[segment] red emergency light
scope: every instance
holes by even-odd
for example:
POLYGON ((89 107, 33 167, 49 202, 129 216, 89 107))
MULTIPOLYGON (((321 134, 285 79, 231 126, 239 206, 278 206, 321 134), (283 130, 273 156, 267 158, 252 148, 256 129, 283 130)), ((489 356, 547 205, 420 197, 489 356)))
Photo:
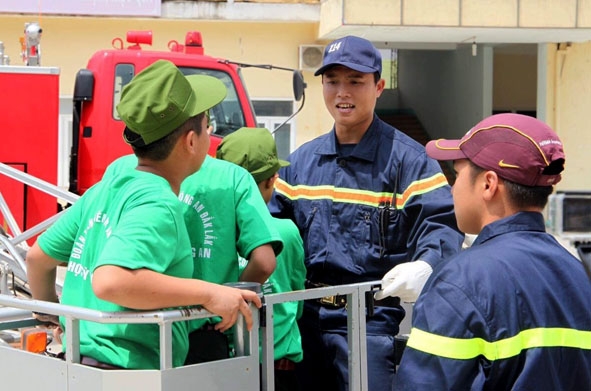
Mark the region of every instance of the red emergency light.
POLYGON ((197 31, 191 31, 186 34, 185 41, 185 52, 189 54, 204 54, 203 42, 201 33, 197 31))

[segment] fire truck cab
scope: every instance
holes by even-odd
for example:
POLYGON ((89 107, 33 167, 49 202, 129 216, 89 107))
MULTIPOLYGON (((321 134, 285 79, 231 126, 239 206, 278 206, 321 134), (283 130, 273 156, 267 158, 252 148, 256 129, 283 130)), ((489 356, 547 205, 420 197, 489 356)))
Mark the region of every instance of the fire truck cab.
POLYGON ((132 31, 127 33, 127 41, 130 45, 126 47, 121 39, 117 38, 112 41, 114 49, 97 51, 90 59, 86 68, 79 71, 76 77, 73 100, 74 100, 72 147, 70 166, 69 191, 81 194, 100 179, 107 165, 118 157, 131 152, 130 148, 123 140, 121 136, 124 125, 118 116, 116 109, 123 88, 130 82, 134 75, 158 59, 166 59, 176 64, 185 75, 204 74, 216 77, 225 83, 228 92, 225 99, 211 110, 210 115, 213 131, 209 154, 213 154, 222 137, 244 126, 256 126, 255 115, 237 65, 225 60, 205 55, 200 32, 188 32, 184 44, 173 41, 168 43, 169 52, 143 50, 141 44, 151 45, 153 35, 148 31, 132 31))

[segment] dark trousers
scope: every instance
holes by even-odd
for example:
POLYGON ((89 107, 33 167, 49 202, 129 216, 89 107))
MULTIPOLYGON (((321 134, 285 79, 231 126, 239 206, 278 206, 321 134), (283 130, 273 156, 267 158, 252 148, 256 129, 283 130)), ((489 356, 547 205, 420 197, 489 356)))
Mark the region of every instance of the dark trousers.
POLYGON ((281 370, 275 369, 274 373, 275 379, 275 391, 298 391, 299 387, 298 378, 295 370, 281 370))
MULTIPOLYGON (((348 376, 348 362, 349 350, 346 331, 331 331, 323 330, 319 325, 317 318, 306 317, 306 312, 300 320, 299 324, 302 337, 302 344, 304 355, 303 361, 296 366, 296 370, 301 391, 349 391, 348 376)), ((395 374, 395 342, 394 335, 372 334, 368 329, 367 339, 368 391, 390 391, 393 385, 395 374)))
POLYGON ((226 335, 206 325, 202 328, 195 331, 189 334, 189 351, 184 365, 188 365, 207 362, 229 358, 230 354, 228 339, 226 335))

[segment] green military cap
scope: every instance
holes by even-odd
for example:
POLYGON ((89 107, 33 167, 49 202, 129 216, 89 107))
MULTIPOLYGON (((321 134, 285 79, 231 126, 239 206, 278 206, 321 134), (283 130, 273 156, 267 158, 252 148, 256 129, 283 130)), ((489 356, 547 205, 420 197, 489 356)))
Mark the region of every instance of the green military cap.
POLYGON ((183 124, 189 119, 211 108, 219 103, 225 98, 227 91, 223 82, 214 77, 203 75, 196 75, 184 76, 181 72, 172 62, 165 60, 158 60, 140 72, 123 89, 121 99, 116 108, 119 115, 131 132, 125 131, 124 138, 127 143, 138 146, 150 144, 166 136, 183 124))
POLYGON ((216 157, 223 160, 229 161, 241 166, 251 173, 257 183, 261 182, 271 177, 282 167, 289 165, 290 163, 284 160, 278 159, 275 141, 269 130, 265 128, 253 128, 243 127, 225 137, 217 148, 216 157))

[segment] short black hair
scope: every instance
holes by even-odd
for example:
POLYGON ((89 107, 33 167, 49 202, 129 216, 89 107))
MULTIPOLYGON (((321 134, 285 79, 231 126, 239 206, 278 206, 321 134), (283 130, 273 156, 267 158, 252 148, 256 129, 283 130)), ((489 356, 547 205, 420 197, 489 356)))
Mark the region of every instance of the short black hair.
MULTIPOLYGON (((510 181, 499 176, 503 181, 507 189, 507 193, 511 203, 518 209, 525 209, 533 207, 542 209, 546 206, 549 196, 553 191, 553 186, 527 186, 510 181)), ((474 184, 477 176, 486 170, 468 160, 471 167, 471 176, 472 184, 474 184)))
POLYGON ((160 161, 164 160, 169 156, 180 137, 193 130, 199 135, 203 132, 202 125, 205 112, 204 112, 190 118, 184 123, 168 135, 148 145, 138 146, 132 144, 132 148, 135 154, 139 158, 145 158, 156 161, 160 161))

